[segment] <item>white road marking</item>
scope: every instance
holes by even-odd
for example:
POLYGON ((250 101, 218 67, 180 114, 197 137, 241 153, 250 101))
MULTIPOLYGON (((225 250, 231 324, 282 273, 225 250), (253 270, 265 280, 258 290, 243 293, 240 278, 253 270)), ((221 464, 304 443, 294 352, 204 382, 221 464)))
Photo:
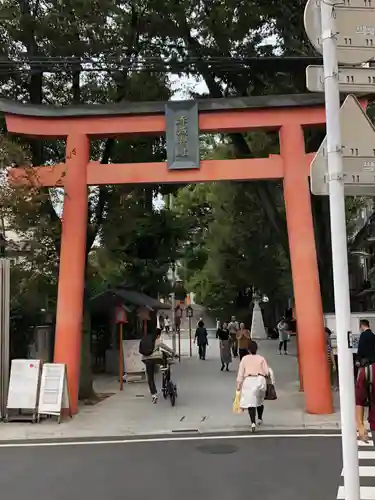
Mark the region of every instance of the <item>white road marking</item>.
MULTIPOLYGON (((375 500, 375 487, 360 487, 360 500, 375 500)), ((338 491, 337 498, 339 500, 344 500, 346 499, 345 495, 345 491, 343 486, 340 486, 338 491)))
POLYGON ((69 441, 33 442, 26 442, 0 443, 0 448, 16 448, 39 447, 83 446, 86 445, 109 445, 132 444, 183 441, 237 440, 242 439, 262 439, 307 438, 339 438, 342 436, 337 433, 327 433, 323 434, 268 434, 231 435, 189 436, 171 437, 167 436, 163 437, 116 440, 84 441, 69 441))
MULTIPOLYGON (((359 466, 359 476, 362 477, 375 477, 375 466, 359 466)), ((344 475, 344 471, 342 471, 342 476, 344 475)))
POLYGON ((374 446, 374 442, 371 440, 370 440, 367 442, 359 441, 359 440, 357 441, 358 447, 369 447, 374 446))
POLYGON ((358 458, 363 460, 367 460, 371 459, 375 460, 375 451, 361 450, 359 450, 358 454, 358 458))

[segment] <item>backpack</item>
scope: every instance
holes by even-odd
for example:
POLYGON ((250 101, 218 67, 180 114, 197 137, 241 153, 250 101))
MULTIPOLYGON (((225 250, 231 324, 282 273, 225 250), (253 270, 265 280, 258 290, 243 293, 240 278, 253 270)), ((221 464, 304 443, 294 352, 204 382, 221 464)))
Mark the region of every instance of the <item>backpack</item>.
POLYGON ((144 356, 150 356, 154 352, 155 344, 155 340, 153 336, 149 335, 147 335, 142 338, 139 345, 139 353, 144 356))

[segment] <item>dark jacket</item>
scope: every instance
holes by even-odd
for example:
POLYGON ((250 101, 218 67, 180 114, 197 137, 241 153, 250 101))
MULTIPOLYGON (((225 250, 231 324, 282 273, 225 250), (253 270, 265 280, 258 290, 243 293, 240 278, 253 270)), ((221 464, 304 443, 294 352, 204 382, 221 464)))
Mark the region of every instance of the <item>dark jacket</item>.
POLYGON ((229 340, 230 336, 229 330, 227 329, 219 328, 217 331, 216 338, 221 339, 219 340, 224 341, 229 340))
POLYGON ((206 345, 208 344, 207 335, 208 335, 207 332, 206 328, 202 327, 199 327, 196 329, 195 338, 197 341, 198 346, 206 345))
POLYGON ((371 329, 367 329, 361 333, 358 345, 357 358, 361 365, 371 364, 375 363, 375 336, 371 329))

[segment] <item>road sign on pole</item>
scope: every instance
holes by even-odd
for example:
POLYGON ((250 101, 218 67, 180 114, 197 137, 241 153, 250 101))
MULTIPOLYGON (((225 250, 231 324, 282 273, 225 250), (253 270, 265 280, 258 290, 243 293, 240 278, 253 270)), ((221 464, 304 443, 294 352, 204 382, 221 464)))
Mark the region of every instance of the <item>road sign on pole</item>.
MULTIPOLYGON (((337 46, 337 57, 338 63, 345 64, 358 64, 366 62, 373 58, 375 53, 375 2, 363 1, 355 1, 350 0, 350 6, 348 1, 335 3, 335 1, 329 2, 329 6, 331 10, 331 16, 335 15, 335 31, 327 33, 326 36, 335 35, 337 46)), ((320 16, 320 6, 323 1, 319 0, 308 0, 305 8, 304 19, 304 23, 307 36, 314 47, 318 52, 323 53, 323 39, 325 35, 320 16)))
MULTIPOLYGON (((348 266, 344 182, 343 142, 341 136, 340 109, 340 96, 338 74, 338 62, 352 64, 366 62, 375 55, 375 46, 373 34, 368 34, 368 29, 375 25, 375 10, 366 6, 370 3, 365 1, 361 10, 348 5, 349 0, 336 6, 334 2, 312 0, 308 0, 305 11, 305 28, 310 41, 323 55, 327 139, 326 145, 320 149, 325 149, 328 165, 328 175, 330 212, 335 311, 337 332, 338 358, 340 384, 340 401, 345 498, 349 500, 360 500, 357 436, 355 412, 355 399, 353 377, 353 358, 347 342, 351 322, 348 266)), ((349 137, 344 149, 345 156, 349 153, 357 169, 362 160, 358 159, 363 143, 357 144, 358 134, 353 137, 349 137)), ((358 126, 352 116, 348 119, 358 126)))
MULTIPOLYGON (((375 68, 355 67, 338 67, 338 83, 340 92, 365 94, 375 92, 375 68)), ((308 90, 312 92, 324 92, 324 70, 323 66, 311 65, 306 68, 306 82, 308 90)))
MULTIPOLYGON (((375 127, 366 115, 357 99, 353 95, 348 95, 340 110, 341 137, 343 166, 344 191, 346 196, 375 196, 375 127)), ((329 180, 327 136, 323 141, 311 164, 311 170, 310 174, 311 182, 311 190, 314 195, 329 195, 329 180)))

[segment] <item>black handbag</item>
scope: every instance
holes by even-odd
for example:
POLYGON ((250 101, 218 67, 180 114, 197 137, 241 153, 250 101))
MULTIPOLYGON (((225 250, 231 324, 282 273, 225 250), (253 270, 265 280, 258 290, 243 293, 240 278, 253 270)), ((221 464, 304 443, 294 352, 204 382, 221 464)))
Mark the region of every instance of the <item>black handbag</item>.
POLYGON ((271 381, 270 377, 267 377, 267 385, 265 397, 265 400, 274 401, 272 400, 277 400, 277 395, 275 386, 271 381))

